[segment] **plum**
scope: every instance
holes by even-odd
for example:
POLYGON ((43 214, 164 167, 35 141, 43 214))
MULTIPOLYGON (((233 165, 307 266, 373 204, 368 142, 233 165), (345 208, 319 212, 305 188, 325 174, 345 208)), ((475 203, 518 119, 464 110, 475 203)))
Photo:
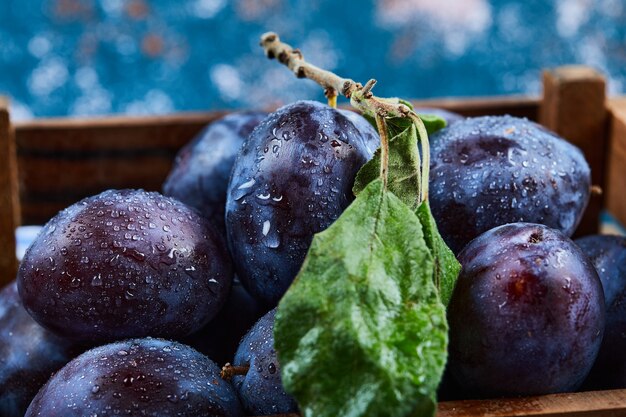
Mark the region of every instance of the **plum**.
POLYGON ((449 125, 455 122, 466 119, 462 115, 446 110, 438 108, 428 107, 417 107, 413 110, 419 114, 425 114, 438 116, 445 120, 447 125, 449 125))
POLYGON ((573 242, 559 231, 539 224, 513 223, 494 228, 474 239, 458 256, 462 268, 449 305, 448 316, 450 329, 449 370, 461 386, 481 396, 500 396, 535 395, 576 390, 584 380, 592 366, 600 346, 605 323, 605 306, 601 283, 591 262, 573 242))
POLYGON ((242 339, 232 364, 239 367, 250 367, 246 375, 234 375, 231 381, 246 411, 252 415, 270 415, 297 412, 298 408, 294 399, 284 391, 281 378, 280 367, 274 347, 274 338, 273 333, 276 310, 275 308, 261 318, 242 339))
POLYGON ((150 416, 178 416, 237 417, 243 415, 240 404, 232 387, 220 378, 220 368, 211 360, 189 347, 175 342, 149 338, 129 340, 110 344, 90 350, 71 361, 46 383, 33 400, 26 413, 26 417, 42 416, 53 417, 133 415, 150 416))
POLYGON ((606 305, 606 324, 604 336, 598 357, 585 384, 587 388, 600 389, 626 388, 626 238, 620 236, 594 235, 577 239, 575 242, 590 259, 597 271, 603 286, 606 305))
POLYGON ((317 102, 301 101, 280 108, 257 126, 244 146, 234 165, 228 189, 226 211, 227 236, 237 275, 253 297, 269 307, 275 306, 296 275, 304 259, 314 234, 327 228, 353 200, 352 187, 357 171, 372 155, 376 132, 365 122, 357 127, 352 120, 356 114, 350 116, 317 102), (368 128, 369 134, 362 133, 368 128))
POLYGON ((226 190, 231 170, 237 155, 242 145, 254 128, 268 114, 261 112, 241 112, 230 114, 210 124, 189 143, 178 152, 171 171, 163 185, 163 194, 177 199, 197 209, 215 225, 225 237, 224 210, 226 199, 226 190))
POLYGON ((26 253, 18 272, 18 287, 26 310, 43 326, 59 335, 80 340, 107 341, 130 337, 156 336, 165 337, 181 337, 199 329, 218 313, 226 299, 232 280, 232 265, 224 242, 206 219, 182 203, 157 193, 140 190, 110 190, 84 200, 62 211, 48 222, 26 253))
POLYGON ((85 346, 57 336, 46 330, 34 321, 24 308, 18 294, 16 283, 14 281, 0 291, 0 415, 4 417, 22 417, 31 401, 38 391, 45 383, 51 375, 84 350, 85 346))
POLYGON ((240 341, 246 333, 267 311, 255 299, 251 297, 236 277, 233 281, 232 289, 226 303, 217 316, 201 329, 181 341, 194 348, 218 363, 222 364, 232 361, 240 341))
POLYGON ((591 186, 590 169, 582 153, 578 148, 540 126, 527 120, 509 116, 486 116, 458 121, 432 135, 430 198, 432 210, 442 236, 453 252, 457 253, 472 239, 495 226, 515 222, 540 223, 559 230, 568 236, 572 235, 581 218, 589 199, 591 186))

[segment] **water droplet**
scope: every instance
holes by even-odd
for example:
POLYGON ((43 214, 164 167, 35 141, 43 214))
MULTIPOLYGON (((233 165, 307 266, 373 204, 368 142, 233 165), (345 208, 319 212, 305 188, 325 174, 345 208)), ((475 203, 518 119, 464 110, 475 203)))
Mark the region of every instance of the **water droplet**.
POLYGON ((100 286, 102 285, 102 281, 101 274, 98 274, 92 278, 91 285, 94 286, 100 286))
POLYGON ((265 220, 263 224, 263 228, 262 232, 264 236, 268 236, 267 235, 269 232, 271 224, 269 220, 265 220))
POLYGON ((256 181, 253 179, 250 180, 240 185, 237 189, 246 189, 252 187, 255 183, 256 181))

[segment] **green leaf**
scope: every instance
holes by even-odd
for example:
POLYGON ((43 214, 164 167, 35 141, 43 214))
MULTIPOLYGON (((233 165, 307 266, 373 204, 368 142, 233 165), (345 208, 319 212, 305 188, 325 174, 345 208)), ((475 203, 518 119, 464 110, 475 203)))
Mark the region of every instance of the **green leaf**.
MULTIPOLYGON (((389 164, 388 189, 408 206, 412 211, 416 210, 420 203, 419 199, 420 181, 420 160, 417 148, 417 135, 415 125, 411 122, 404 131, 391 138, 389 146, 389 164)), ((380 177, 380 147, 371 159, 361 168, 357 174, 353 188, 353 193, 357 195, 371 182, 380 177)))
POLYGON ((431 135, 437 131, 446 127, 447 123, 442 117, 436 115, 430 114, 426 114, 418 113, 418 115, 423 122, 426 128, 428 135, 431 135))
POLYGON ((436 408, 435 393, 444 369, 447 352, 447 327, 445 311, 432 280, 433 262, 424 240, 420 223, 414 212, 384 188, 380 179, 369 184, 339 218, 325 231, 316 235, 300 272, 279 305, 275 323, 275 343, 281 365, 283 385, 297 400, 303 415, 307 417, 414 416, 433 416, 436 408))
POLYGON ((427 200, 418 207, 416 214, 422 224, 425 241, 434 259, 434 272, 433 279, 439 291, 440 296, 444 305, 447 306, 455 286, 461 267, 455 256, 443 240, 439 232, 427 200))
MULTIPOLYGON (((420 172, 419 167, 420 162, 417 147, 417 136, 415 125, 411 124, 405 131, 390 140, 389 149, 389 166, 388 189, 401 199, 411 210, 415 211, 422 225, 427 245, 434 259, 435 264, 433 280, 439 290, 443 303, 447 306, 460 269, 460 265, 452 252, 447 246, 439 233, 428 203, 419 203, 420 172)), ((380 174, 380 149, 378 149, 371 160, 366 163, 357 174, 353 188, 354 195, 358 195, 372 181, 376 180, 380 174)))

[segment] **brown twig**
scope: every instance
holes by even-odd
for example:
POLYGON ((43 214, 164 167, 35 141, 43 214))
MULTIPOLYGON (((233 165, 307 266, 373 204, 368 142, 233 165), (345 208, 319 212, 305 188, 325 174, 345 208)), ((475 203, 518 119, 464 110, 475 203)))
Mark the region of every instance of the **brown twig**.
POLYGON ((222 379, 226 380, 230 380, 233 376, 238 375, 245 375, 248 373, 250 366, 236 366, 229 363, 226 363, 222 368, 220 375, 222 379))
POLYGON ((370 92, 376 82, 373 78, 364 85, 347 78, 343 78, 329 71, 320 68, 305 61, 301 51, 293 48, 289 45, 282 42, 277 34, 273 32, 269 32, 262 35, 260 44, 270 59, 276 58, 281 63, 285 65, 299 78, 307 78, 314 81, 324 88, 326 97, 331 99, 340 93, 350 100, 352 105, 361 111, 373 117, 376 113, 382 117, 407 117, 415 113, 407 106, 397 100, 377 98, 370 92))

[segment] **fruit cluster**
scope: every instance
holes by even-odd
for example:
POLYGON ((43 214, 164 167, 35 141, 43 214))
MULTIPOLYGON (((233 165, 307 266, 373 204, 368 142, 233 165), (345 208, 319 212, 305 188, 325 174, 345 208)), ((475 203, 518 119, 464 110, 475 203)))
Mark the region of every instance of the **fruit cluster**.
MULTIPOLYGON (((0 293, 0 414, 7 416, 77 416, 94 415, 215 416, 266 415, 297 412, 298 402, 283 389, 273 330, 276 307, 301 268, 314 236, 334 223, 354 199, 353 187, 357 173, 373 156, 381 140, 372 125, 360 115, 306 100, 283 107, 270 114, 236 113, 214 122, 180 152, 161 194, 139 190, 110 190, 76 203, 50 220, 24 256, 16 281, 0 293)), ((626 385, 626 371, 621 360, 626 324, 623 302, 626 286, 626 239, 600 236, 570 241, 587 203, 592 180, 582 152, 558 136, 527 120, 510 117, 465 118, 444 113, 450 125, 432 135, 430 203, 443 238, 463 266, 447 309, 450 332, 449 357, 443 397, 541 394, 579 389, 596 361, 586 386, 607 388, 626 385)))

